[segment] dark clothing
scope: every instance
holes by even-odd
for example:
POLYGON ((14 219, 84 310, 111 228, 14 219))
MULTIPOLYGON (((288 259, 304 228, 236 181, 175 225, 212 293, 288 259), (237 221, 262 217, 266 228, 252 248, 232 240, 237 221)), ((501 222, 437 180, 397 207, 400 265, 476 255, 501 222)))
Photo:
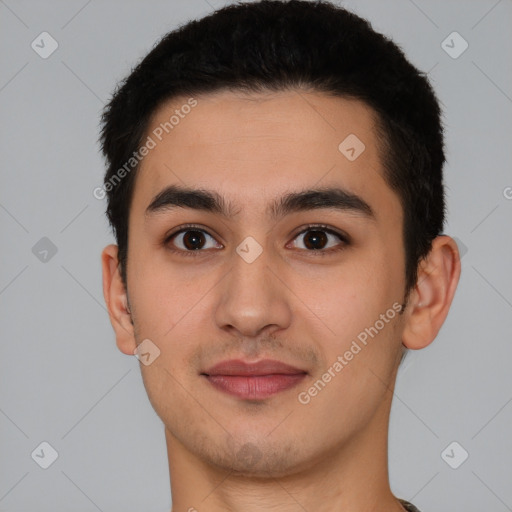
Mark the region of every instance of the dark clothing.
POLYGON ((414 505, 404 500, 399 499, 400 502, 405 509, 409 512, 420 512, 414 505))

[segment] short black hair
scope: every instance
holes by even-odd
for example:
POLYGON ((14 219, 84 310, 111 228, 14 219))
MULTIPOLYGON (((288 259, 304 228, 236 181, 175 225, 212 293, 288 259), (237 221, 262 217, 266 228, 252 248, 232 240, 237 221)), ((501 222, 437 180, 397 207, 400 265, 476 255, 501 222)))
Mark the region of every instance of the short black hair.
POLYGON ((427 77, 409 62, 400 48, 387 37, 373 30, 369 22, 349 11, 326 1, 288 0, 261 0, 256 2, 231 4, 201 19, 191 21, 166 34, 118 86, 102 115, 101 147, 108 164, 104 182, 108 198, 107 215, 117 240, 121 276, 125 285, 128 243, 128 220, 137 166, 114 184, 116 175, 143 143, 151 116, 166 101, 179 96, 192 96, 216 91, 267 92, 303 89, 364 102, 374 110, 385 180, 400 198, 404 215, 403 232, 406 267, 406 294, 416 285, 418 264, 430 252, 432 240, 442 232, 445 215, 445 204, 442 170, 445 159, 440 106, 427 77))

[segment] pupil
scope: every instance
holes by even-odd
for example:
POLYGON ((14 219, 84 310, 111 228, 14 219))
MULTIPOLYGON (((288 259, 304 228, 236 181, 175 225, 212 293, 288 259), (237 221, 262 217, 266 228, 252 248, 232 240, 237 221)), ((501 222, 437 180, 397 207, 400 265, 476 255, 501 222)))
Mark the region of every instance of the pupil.
POLYGON ((188 249, 195 250, 200 248, 199 246, 204 240, 204 236, 202 232, 196 231, 187 231, 184 235, 183 240, 184 244, 188 249), (190 234, 191 233, 194 235, 190 236, 190 234))
POLYGON ((322 231, 310 231, 308 235, 306 235, 305 240, 305 244, 307 248, 313 249, 317 249, 322 248, 317 246, 319 240, 321 245, 325 244, 327 240, 326 234, 322 231))

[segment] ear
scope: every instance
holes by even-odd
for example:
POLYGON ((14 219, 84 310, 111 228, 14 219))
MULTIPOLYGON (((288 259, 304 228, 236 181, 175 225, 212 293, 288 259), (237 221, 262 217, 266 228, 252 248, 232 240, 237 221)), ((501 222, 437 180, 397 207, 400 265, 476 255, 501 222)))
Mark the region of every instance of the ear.
POLYGON ((402 338, 403 344, 408 348, 416 350, 426 347, 434 340, 446 318, 454 296, 461 272, 460 256, 456 242, 450 236, 440 235, 433 240, 431 251, 420 263, 418 270, 418 277, 416 286, 411 292, 407 308, 408 312, 402 338))
POLYGON ((128 304, 127 293, 120 274, 118 256, 118 245, 111 244, 105 247, 101 255, 103 275, 103 293, 112 326, 115 332, 116 338, 116 343, 120 351, 128 355, 133 355, 137 345, 135 339, 133 326, 128 304))

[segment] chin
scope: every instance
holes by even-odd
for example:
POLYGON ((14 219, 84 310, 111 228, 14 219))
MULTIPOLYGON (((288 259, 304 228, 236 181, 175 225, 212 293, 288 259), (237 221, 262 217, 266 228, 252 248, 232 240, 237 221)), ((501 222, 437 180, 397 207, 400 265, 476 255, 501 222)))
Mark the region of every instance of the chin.
POLYGON ((309 465, 308 461, 304 461, 292 444, 286 444, 281 440, 276 440, 274 444, 270 444, 267 439, 259 442, 255 441, 243 441, 235 442, 230 438, 229 446, 223 452, 218 447, 215 453, 209 452, 204 459, 208 463, 223 470, 228 471, 235 476, 257 479, 279 478, 297 473, 309 465))

